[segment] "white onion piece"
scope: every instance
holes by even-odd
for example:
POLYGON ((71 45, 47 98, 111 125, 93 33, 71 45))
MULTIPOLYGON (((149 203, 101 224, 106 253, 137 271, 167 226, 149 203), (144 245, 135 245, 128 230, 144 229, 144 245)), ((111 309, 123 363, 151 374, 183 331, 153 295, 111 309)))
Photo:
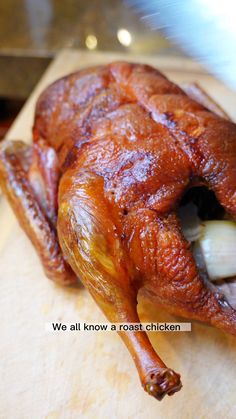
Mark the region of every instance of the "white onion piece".
POLYGON ((222 278, 228 278, 236 275, 236 223, 232 221, 226 221, 223 220, 219 221, 208 221, 204 222, 204 228, 199 239, 199 244, 204 258, 207 271, 210 279, 215 280, 222 278))
POLYGON ((185 238, 190 242, 194 242, 198 240, 201 234, 203 226, 200 219, 197 214, 197 207, 196 205, 192 203, 188 203, 188 204, 179 208, 178 214, 180 219, 182 231, 185 238))
POLYGON ((220 283, 217 283, 217 287, 220 292, 224 295, 231 306, 235 309, 236 309, 236 278, 232 278, 234 279, 229 279, 225 281, 223 280, 222 279, 220 283))
POLYGON ((207 280, 209 279, 207 272, 205 261, 204 257, 203 256, 202 250, 200 246, 199 241, 195 242, 192 248, 194 259, 198 269, 201 275, 201 277, 207 280))

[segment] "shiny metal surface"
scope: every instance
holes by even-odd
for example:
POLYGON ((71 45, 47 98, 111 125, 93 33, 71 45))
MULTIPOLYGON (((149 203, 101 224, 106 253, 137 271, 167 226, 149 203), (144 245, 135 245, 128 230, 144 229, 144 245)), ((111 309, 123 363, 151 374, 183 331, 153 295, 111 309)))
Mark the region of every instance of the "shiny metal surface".
POLYGON ((139 11, 144 21, 146 21, 153 30, 160 30, 177 45, 180 45, 183 50, 190 56, 201 63, 212 73, 226 83, 236 91, 236 78, 235 74, 236 62, 235 48, 236 38, 236 28, 235 24, 236 6, 235 0, 226 0, 222 1, 208 0, 136 0, 125 0, 127 4, 132 5, 135 9, 139 11))

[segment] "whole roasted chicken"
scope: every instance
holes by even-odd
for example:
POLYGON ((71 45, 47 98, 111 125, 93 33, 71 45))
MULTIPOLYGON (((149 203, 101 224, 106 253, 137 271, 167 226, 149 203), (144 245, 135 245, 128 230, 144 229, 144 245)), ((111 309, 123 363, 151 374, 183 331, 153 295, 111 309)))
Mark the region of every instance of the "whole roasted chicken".
MULTIPOLYGON (((91 68, 74 73, 55 82, 42 93, 37 103, 33 132, 33 145, 29 146, 20 141, 7 141, 2 144, 0 154, 0 177, 1 185, 22 227, 36 248, 48 277, 61 284, 73 284, 80 278, 109 320, 113 322, 140 322, 136 308, 138 292, 174 314, 208 323, 232 334, 236 334, 236 312, 219 287, 210 283, 207 271, 195 259, 192 241, 185 237, 181 221, 181 208, 188 206, 192 198, 199 214, 205 207, 210 219, 225 217, 236 220, 236 125, 196 86, 188 89, 188 94, 155 69, 146 65, 117 62, 108 65, 91 68)), ((127 331, 120 334, 134 360, 144 389, 159 400, 166 394, 171 395, 181 388, 180 375, 168 368, 155 352, 145 332, 127 331)))

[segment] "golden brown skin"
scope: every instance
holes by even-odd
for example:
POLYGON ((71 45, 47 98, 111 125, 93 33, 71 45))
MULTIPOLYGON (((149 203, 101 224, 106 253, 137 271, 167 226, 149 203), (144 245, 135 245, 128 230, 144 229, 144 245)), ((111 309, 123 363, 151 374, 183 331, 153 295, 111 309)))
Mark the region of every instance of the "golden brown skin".
MULTIPOLYGON (((178 87, 153 68, 143 65, 119 62, 78 72, 63 78, 52 85, 40 96, 37 105, 33 134, 34 143, 32 157, 20 142, 3 146, 0 155, 1 184, 22 226, 32 241, 41 257, 47 275, 61 283, 73 283, 79 276, 109 320, 113 322, 139 322, 136 306, 139 291, 173 313, 212 324, 232 334, 236 334, 236 313, 222 296, 211 290, 201 277, 196 267, 188 242, 184 239, 176 213, 180 201, 186 189, 197 182, 205 183, 214 193, 227 212, 236 219, 236 127, 208 97, 198 89, 198 100, 211 108, 213 112, 189 97, 178 87)), ((171 395, 181 388, 180 376, 166 366, 153 349, 145 332, 122 332, 121 336, 132 355, 145 390, 159 400, 166 394, 171 395)), ((196 93, 192 89, 190 95, 196 98, 196 93)))

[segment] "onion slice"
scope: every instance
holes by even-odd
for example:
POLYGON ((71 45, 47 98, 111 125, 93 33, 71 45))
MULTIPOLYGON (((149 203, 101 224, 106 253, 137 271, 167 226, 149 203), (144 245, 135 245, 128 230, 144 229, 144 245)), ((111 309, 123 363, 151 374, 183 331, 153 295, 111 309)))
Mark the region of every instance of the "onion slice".
POLYGON ((219 221, 208 221, 204 222, 204 227, 202 230, 200 238, 198 239, 198 243, 201 249, 204 259, 209 278, 214 281, 223 278, 229 278, 236 275, 236 222, 223 220, 219 221))
POLYGON ((193 242, 197 241, 201 234, 201 233, 203 226, 201 221, 197 214, 198 209, 196 205, 192 203, 188 203, 187 205, 180 207, 178 213, 181 225, 183 235, 189 242, 193 242))

